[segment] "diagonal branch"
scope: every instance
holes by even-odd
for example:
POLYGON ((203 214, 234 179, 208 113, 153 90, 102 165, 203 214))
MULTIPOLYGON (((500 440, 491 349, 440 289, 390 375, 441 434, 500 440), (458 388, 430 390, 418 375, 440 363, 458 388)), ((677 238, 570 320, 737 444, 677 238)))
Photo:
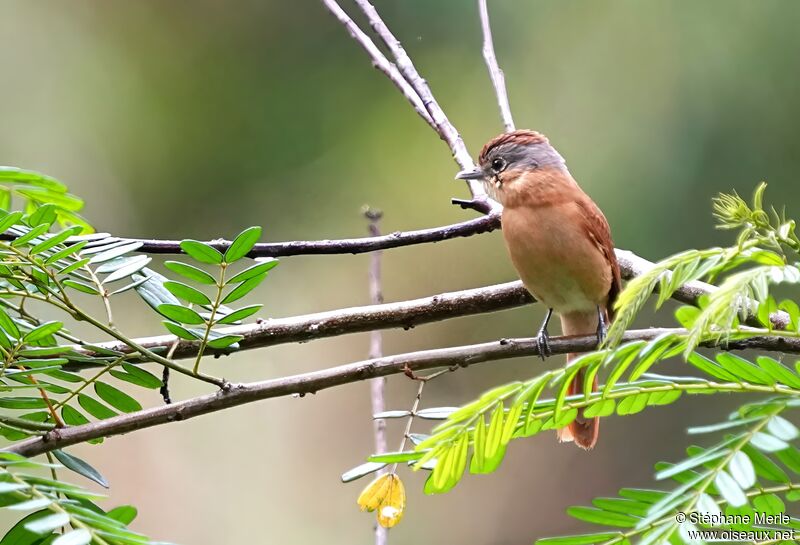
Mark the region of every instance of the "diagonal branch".
POLYGON ((396 66, 383 55, 374 43, 355 23, 334 0, 322 0, 328 9, 345 27, 353 39, 357 41, 368 53, 372 59, 373 66, 385 74, 411 104, 419 115, 435 130, 438 130, 420 97, 399 72, 396 66))
POLYGON ((480 18, 484 41, 482 51, 497 98, 506 133, 516 130, 512 115, 508 98, 504 74, 498 63, 495 52, 487 5, 487 0, 478 0, 480 18))
MULTIPOLYGON (((539 355, 535 338, 520 338, 414 352, 366 360, 317 371, 253 383, 233 384, 214 393, 163 406, 143 410, 92 423, 52 430, 43 436, 28 439, 10 446, 4 450, 26 456, 32 456, 99 438, 109 437, 186 419, 265 399, 292 395, 301 396, 337 386, 400 373, 407 368, 413 371, 455 366, 466 367, 476 364, 513 358, 539 355)), ((800 338, 769 336, 733 341, 720 345, 705 344, 724 350, 739 350, 754 349, 800 354, 800 338)), ((552 337, 549 344, 553 354, 582 353, 594 350, 598 341, 595 335, 572 337, 552 337)), ((650 340, 665 334, 687 334, 685 329, 671 329, 651 328, 626 332, 623 341, 650 340)))

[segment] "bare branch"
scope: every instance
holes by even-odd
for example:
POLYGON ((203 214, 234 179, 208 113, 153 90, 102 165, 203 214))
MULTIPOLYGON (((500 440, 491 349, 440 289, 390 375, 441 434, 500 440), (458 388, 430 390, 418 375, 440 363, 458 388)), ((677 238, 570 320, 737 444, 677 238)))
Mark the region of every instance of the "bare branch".
MULTIPOLYGON (((534 300, 520 282, 516 281, 497 285, 435 295, 406 301, 341 309, 292 317, 262 320, 258 323, 217 329, 222 334, 240 335, 244 337, 238 344, 244 350, 295 342, 302 342, 353 333, 396 328, 410 329, 418 325, 441 321, 451 318, 509 309, 532 303, 534 300)), ((168 350, 178 340, 170 334, 136 339, 138 344, 156 352, 168 350)), ((174 350, 173 358, 180 359, 196 356, 198 342, 179 340, 174 350)), ((119 342, 98 343, 98 346, 125 353, 131 352, 130 348, 119 342)), ((81 354, 94 355, 91 350, 78 346, 64 346, 81 354)), ((82 364, 79 369, 87 367, 82 364)))
MULTIPOLYGON (((499 214, 491 214, 444 226, 417 230, 397 232, 375 237, 363 237, 333 240, 291 241, 271 243, 258 243, 247 256, 252 258, 261 257, 281 257, 303 255, 320 255, 357 254, 419 244, 432 243, 490 232, 500 228, 499 214)), ((155 254, 183 254, 179 240, 141 239, 107 235, 106 242, 139 242, 143 244, 136 251, 140 253, 155 254)), ((217 239, 206 243, 224 253, 230 245, 231 241, 217 239)), ((14 240, 18 235, 10 233, 0 234, 0 240, 14 240)))
MULTIPOLYGON (((301 396, 342 385, 400 373, 407 367, 413 371, 454 366, 466 367, 480 363, 537 355, 536 338, 503 339, 503 340, 471 345, 421 351, 367 360, 317 371, 259 382, 231 385, 214 393, 163 406, 143 410, 92 423, 52 430, 43 436, 24 440, 8 447, 4 450, 26 456, 32 456, 103 437, 109 437, 186 419, 265 399, 292 395, 301 396)), ((800 338, 770 336, 730 342, 720 345, 704 344, 726 350, 740 350, 755 349, 788 353, 800 353, 800 338)), ((550 338, 550 346, 554 354, 589 352, 596 349, 597 337, 593 335, 550 338)), ((650 340, 667 333, 686 334, 685 329, 651 328, 626 332, 623 341, 650 340)))
POLYGON ((356 42, 358 42, 371 58, 373 66, 385 74, 411 104, 417 113, 436 131, 437 128, 419 96, 399 72, 396 66, 387 59, 374 43, 355 23, 338 4, 335 0, 322 0, 327 9, 342 23, 356 42))
MULTIPOLYGON (((370 254, 369 283, 370 298, 373 305, 383 304, 383 297, 381 267, 381 251, 377 251, 370 254)), ((370 380, 370 394, 372 414, 382 413, 386 410, 384 394, 386 377, 377 377, 370 380)), ((376 453, 383 453, 388 451, 385 419, 374 419, 373 422, 376 453)), ((368 358, 373 359, 381 358, 383 354, 382 332, 376 329, 370 333, 370 348, 368 358)), ((380 236, 379 222, 382 216, 381 211, 368 208, 363 212, 369 221, 368 227, 370 235, 375 237, 380 236)), ((388 544, 388 529, 376 523, 375 528, 375 545, 384 545, 388 544)), ((380 473, 386 473, 384 468, 380 473)))
MULTIPOLYGON (((257 323, 218 329, 221 334, 239 335, 244 338, 239 342, 240 351, 295 342, 303 342, 354 333, 396 328, 410 329, 416 326, 448 319, 516 308, 536 302, 519 281, 441 294, 405 301, 341 309, 291 317, 262 320, 257 323)), ((178 339, 170 334, 134 339, 138 345, 157 353, 173 350, 173 359, 194 358, 197 353, 197 342, 178 339)), ((654 264, 627 251, 616 250, 624 278, 628 279, 645 273, 654 264)), ((676 290, 673 297, 680 302, 695 304, 699 296, 710 293, 716 287, 702 282, 690 282, 676 290)), ((131 349, 122 342, 96 343, 104 348, 130 354, 131 349)), ((91 350, 80 346, 70 345, 64 348, 86 355, 95 355, 91 350)), ((777 313, 772 317, 777 329, 780 322, 788 320, 785 314, 777 313)), ((223 354, 226 352, 209 350, 209 354, 223 354)), ((90 366, 82 364, 75 369, 84 369, 90 366)))
POLYGON ((487 0, 478 0, 479 11, 483 36, 484 39, 482 51, 495 91, 506 132, 510 132, 515 130, 515 126, 512 115, 509 102, 505 83, 504 72, 500 68, 495 53, 487 5, 487 0))
MULTIPOLYGON (((426 81, 419 73, 399 40, 393 35, 372 4, 367 0, 354 0, 367 18, 371 27, 380 38, 391 53, 400 72, 421 99, 435 126, 436 131, 449 147, 457 164, 463 169, 470 169, 474 167, 474 163, 459 132, 449 120, 433 95, 426 81)), ((482 183, 474 180, 468 180, 467 184, 473 199, 483 206, 483 212, 498 211, 502 208, 497 202, 489 198, 482 183)), ((327 3, 335 0, 322 0, 327 3)))

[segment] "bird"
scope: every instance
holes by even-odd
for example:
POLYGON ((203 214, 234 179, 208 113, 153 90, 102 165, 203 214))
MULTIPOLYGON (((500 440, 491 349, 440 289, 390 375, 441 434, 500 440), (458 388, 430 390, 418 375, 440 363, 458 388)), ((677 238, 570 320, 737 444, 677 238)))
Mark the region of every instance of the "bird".
MULTIPOLYGON (((503 206, 501 218, 502 232, 511 261, 527 290, 549 309, 536 337, 539 355, 544 359, 550 355, 548 325, 553 312, 559 314, 563 335, 581 335, 596 334, 600 345, 614 316, 614 303, 621 289, 620 271, 608 222, 597 204, 584 192, 570 173, 563 158, 544 135, 532 130, 516 130, 493 137, 480 152, 477 168, 457 173, 456 179, 483 180, 489 194, 503 206)), ((575 420, 556 432, 560 442, 572 442, 587 451, 597 444, 599 432, 599 417, 586 418, 581 410, 575 420)), ((567 395, 584 394, 584 372, 580 371, 572 380, 567 395)), ((579 356, 571 352, 567 357, 567 365, 579 356)), ((597 391, 598 383, 595 375, 592 391, 597 391)))

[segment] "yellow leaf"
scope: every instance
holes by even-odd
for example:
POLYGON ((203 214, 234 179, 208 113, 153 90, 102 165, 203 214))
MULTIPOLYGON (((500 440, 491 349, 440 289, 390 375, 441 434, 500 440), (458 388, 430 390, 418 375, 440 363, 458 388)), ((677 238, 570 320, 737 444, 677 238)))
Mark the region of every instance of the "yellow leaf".
POLYGON ((406 501, 404 486, 398 475, 393 473, 388 473, 378 477, 365 487, 357 501, 362 510, 377 511, 377 520, 382 527, 390 528, 396 525, 401 519, 404 512, 406 501))
POLYGON ((390 474, 391 479, 388 493, 384 500, 381 504, 377 514, 378 523, 383 527, 390 528, 396 525, 401 519, 405 509, 406 501, 406 497, 403 483, 396 474, 390 474))
POLYGON ((357 502, 362 511, 366 510, 371 512, 376 510, 387 495, 391 487, 391 483, 393 474, 384 474, 375 479, 365 487, 359 496, 357 502))

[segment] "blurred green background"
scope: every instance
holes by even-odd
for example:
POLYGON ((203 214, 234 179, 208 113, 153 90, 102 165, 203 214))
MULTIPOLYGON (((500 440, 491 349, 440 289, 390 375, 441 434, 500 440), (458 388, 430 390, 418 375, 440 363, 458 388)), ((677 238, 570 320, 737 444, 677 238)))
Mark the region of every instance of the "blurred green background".
MULTIPOLYGON (((237 1, 37 2, 6 0, 2 20, 0 162, 45 172, 62 180, 87 201, 85 214, 99 230, 137 237, 230 237, 247 225, 263 225, 268 241, 361 236, 367 229, 358 209, 366 203, 385 210, 384 231, 428 227, 474 216, 449 204, 450 196, 466 196, 465 187, 452 181, 456 168, 447 149, 318 2, 237 1)), ((709 201, 719 191, 750 193, 760 179, 771 182, 767 197, 797 213, 798 119, 800 112, 800 10, 795 2, 773 0, 537 1, 492 0, 490 7, 498 56, 505 71, 516 124, 544 131, 566 158, 574 175, 607 213, 617 245, 654 260, 684 248, 727 243, 730 237, 713 230, 709 201)), ((133 527, 156 538, 185 544, 256 543, 371 543, 374 516, 360 513, 354 502, 364 482, 341 485, 339 473, 361 462, 373 447, 367 383, 296 399, 272 400, 107 441, 103 447, 82 446, 72 450, 96 465, 112 483, 110 505, 133 502, 142 512, 133 527)), ((409 494, 406 518, 390 535, 391 543, 515 544, 582 527, 562 514, 565 507, 628 485, 649 486, 652 463, 681 456, 685 427, 721 419, 737 399, 687 400, 632 417, 605 419, 599 446, 590 454, 556 443, 551 434, 513 443, 502 469, 490 476, 470 476, 445 497, 423 497, 421 474, 403 474, 409 494)), ((473 153, 502 127, 483 62, 476 2, 448 0, 379 1, 375 4, 406 47, 473 153)), ((427 246, 394 250, 385 254, 384 294, 389 302, 514 279, 499 233, 427 246)), ((278 317, 367 303, 367 256, 286 258, 249 302, 264 302, 266 316, 278 317)), ((369 344, 364 334, 294 346, 283 346, 206 362, 205 370, 233 380, 257 380, 364 359, 369 344)), ((543 309, 530 307, 385 334, 388 353, 534 334, 543 309)), ((472 367, 430 384, 423 406, 462 404, 490 387, 562 362, 531 359, 472 367)), ((116 309, 126 332, 139 335, 160 333, 159 321, 132 296, 116 309)), ((408 408, 416 386, 401 376, 389 382, 388 407, 408 408)), ((198 394, 201 388, 174 380, 175 398, 198 394)), ((642 317, 643 324, 668 321, 669 308, 660 317, 642 317)), ((390 444, 399 444, 401 429, 391 425, 390 444)))

